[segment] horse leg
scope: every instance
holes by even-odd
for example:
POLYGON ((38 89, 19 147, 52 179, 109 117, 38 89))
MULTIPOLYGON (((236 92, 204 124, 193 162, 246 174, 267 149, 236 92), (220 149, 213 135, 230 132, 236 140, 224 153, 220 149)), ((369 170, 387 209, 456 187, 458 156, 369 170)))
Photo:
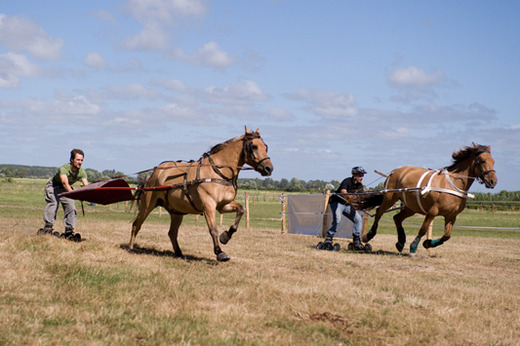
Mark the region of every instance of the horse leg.
POLYGON ((398 199, 398 197, 395 193, 390 195, 384 195, 383 200, 381 206, 377 208, 375 217, 374 218, 374 222, 369 232, 363 235, 362 236, 362 242, 366 243, 373 239, 377 233, 378 225, 380 219, 386 210, 393 206, 398 199))
POLYGON ((234 222, 230 227, 229 230, 222 233, 219 238, 222 244, 226 244, 231 238, 233 234, 237 231, 238 225, 244 213, 244 207, 240 204, 234 201, 224 206, 219 212, 222 213, 236 212, 236 216, 234 222))
POLYGON ((154 204, 152 208, 152 205, 149 200, 145 199, 141 202, 141 204, 138 214, 132 225, 131 238, 129 244, 129 250, 133 249, 135 243, 136 237, 141 227, 145 220, 153 209, 156 208, 154 204))
POLYGON ((216 212, 216 209, 206 209, 204 213, 205 218, 207 223, 210 234, 213 240, 214 248, 214 252, 217 257, 217 261, 227 261, 231 258, 227 254, 222 251, 219 244, 218 234, 218 230, 216 224, 216 220, 215 216, 216 212))
POLYGON ((455 217, 451 218, 445 217, 445 232, 443 236, 441 238, 432 240, 425 240, 422 245, 426 248, 431 248, 436 247, 443 244, 443 243, 451 238, 451 232, 456 218, 455 217))
POLYGON ((170 216, 171 220, 170 229, 168 235, 172 243, 172 244, 174 251, 176 257, 184 258, 184 257, 178 243, 178 231, 183 219, 183 215, 170 212, 170 216))
POLYGON ((414 255, 416 251, 419 243, 421 239, 426 233, 427 232, 430 225, 435 217, 435 215, 433 215, 427 214, 422 224, 417 236, 414 240, 410 245, 410 253, 414 255))
POLYGON ((398 241, 395 245, 397 250, 401 253, 403 249, 406 242, 406 236, 405 231, 402 225, 403 221, 407 218, 414 215, 416 213, 412 211, 412 210, 405 206, 402 210, 393 217, 394 223, 396 227, 397 231, 398 241))

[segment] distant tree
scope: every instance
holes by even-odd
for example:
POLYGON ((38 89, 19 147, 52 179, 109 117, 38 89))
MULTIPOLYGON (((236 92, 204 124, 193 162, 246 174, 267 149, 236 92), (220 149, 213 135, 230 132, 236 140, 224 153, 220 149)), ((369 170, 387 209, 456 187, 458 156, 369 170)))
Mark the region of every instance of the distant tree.
POLYGON ((21 168, 16 169, 14 173, 14 176, 18 178, 25 178, 27 174, 27 172, 25 168, 23 167, 19 167, 21 168))
POLYGON ((304 189, 304 183, 303 181, 296 178, 292 178, 289 184, 289 186, 287 190, 290 191, 294 192, 303 191, 304 189))
POLYGON ((11 178, 15 176, 14 170, 10 168, 6 168, 4 171, 5 176, 9 178, 11 178))

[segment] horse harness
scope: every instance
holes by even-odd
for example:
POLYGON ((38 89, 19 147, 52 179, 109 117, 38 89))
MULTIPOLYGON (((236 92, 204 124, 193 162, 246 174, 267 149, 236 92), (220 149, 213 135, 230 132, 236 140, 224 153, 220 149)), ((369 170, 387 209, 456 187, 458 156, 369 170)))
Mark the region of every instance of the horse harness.
MULTIPOLYGON (((212 159, 209 153, 204 153, 201 158, 197 161, 196 172, 196 177, 192 180, 188 180, 188 176, 190 169, 196 161, 190 161, 184 173, 167 177, 166 181, 177 178, 182 176, 184 182, 165 186, 153 187, 147 187, 146 190, 166 190, 182 188, 184 193, 193 209, 202 213, 202 211, 197 208, 188 190, 189 186, 205 183, 215 183, 227 186, 232 186, 236 191, 237 187, 238 174, 231 177, 226 177, 212 159), (200 170, 203 165, 204 158, 207 158, 213 170, 220 178, 200 178, 200 170)), ((249 141, 244 144, 242 155, 248 155, 254 164, 253 168, 256 169, 260 163, 271 158, 267 157, 258 161, 254 158, 253 149, 249 141)), ((175 161, 174 163, 177 168, 177 163, 183 161, 175 161)))
MULTIPOLYGON (((425 214, 427 213, 422 204, 422 198, 431 191, 443 193, 447 193, 462 198, 474 198, 474 195, 467 192, 461 189, 454 185, 454 184, 449 176, 449 172, 445 168, 438 170, 432 170, 428 169, 422 174, 417 183, 415 188, 409 189, 404 189, 402 192, 402 198, 404 203, 407 204, 406 197, 406 192, 412 191, 416 190, 416 201, 421 211, 425 214), (448 189, 437 187, 432 186, 433 181, 434 177, 443 174, 448 182, 452 189, 448 189), (421 186, 426 177, 430 172, 431 174, 427 182, 426 186, 421 186)), ((385 191, 387 188, 385 185, 385 191)))

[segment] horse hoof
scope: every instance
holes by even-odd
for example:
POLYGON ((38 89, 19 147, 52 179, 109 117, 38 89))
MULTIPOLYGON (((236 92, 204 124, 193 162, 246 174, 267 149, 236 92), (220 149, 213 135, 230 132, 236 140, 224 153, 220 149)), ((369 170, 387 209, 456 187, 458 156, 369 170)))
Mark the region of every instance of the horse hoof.
POLYGON ((217 255, 217 261, 222 262, 224 262, 230 260, 230 258, 226 253, 222 252, 217 255))
POLYGON ((228 233, 229 232, 224 232, 220 235, 219 239, 222 244, 227 244, 228 242, 231 238, 228 233))
POLYGON ((428 239, 429 240, 425 240, 423 243, 424 248, 428 249, 428 248, 432 247, 432 241, 428 239))
POLYGON ((399 243, 399 242, 395 244, 396 247, 399 252, 402 252, 404 248, 405 243, 404 245, 404 243, 399 243))

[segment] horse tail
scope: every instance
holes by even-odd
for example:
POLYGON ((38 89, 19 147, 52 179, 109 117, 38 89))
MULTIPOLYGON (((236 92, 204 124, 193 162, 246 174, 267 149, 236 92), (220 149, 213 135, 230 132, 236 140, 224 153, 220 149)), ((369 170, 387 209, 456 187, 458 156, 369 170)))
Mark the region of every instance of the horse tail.
POLYGON ((132 202, 131 209, 134 207, 134 202, 136 206, 137 206, 136 211, 140 209, 141 205, 141 199, 145 191, 144 187, 155 171, 157 167, 157 166, 152 170, 150 170, 142 173, 146 173, 147 174, 142 174, 138 179, 138 183, 133 197, 134 197, 132 202))
POLYGON ((377 207, 381 205, 383 201, 383 194, 364 194, 360 195, 357 195, 352 197, 350 203, 355 209, 360 210, 369 210, 375 207, 377 207))
POLYGON ((144 183, 140 184, 139 183, 134 194, 134 197, 131 206, 131 210, 134 206, 134 202, 137 207, 136 206, 136 210, 139 210, 141 205, 141 199, 143 195, 144 191, 144 183))

